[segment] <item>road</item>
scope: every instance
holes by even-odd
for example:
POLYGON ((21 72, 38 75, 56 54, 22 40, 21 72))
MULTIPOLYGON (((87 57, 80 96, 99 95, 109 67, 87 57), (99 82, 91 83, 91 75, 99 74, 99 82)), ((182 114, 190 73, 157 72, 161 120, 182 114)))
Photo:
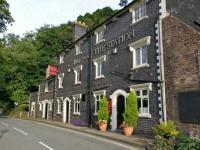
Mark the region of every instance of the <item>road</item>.
POLYGON ((0 117, 0 150, 135 150, 135 149, 127 145, 110 140, 91 135, 67 129, 56 127, 35 122, 22 120, 18 119, 12 119, 4 117, 0 117))

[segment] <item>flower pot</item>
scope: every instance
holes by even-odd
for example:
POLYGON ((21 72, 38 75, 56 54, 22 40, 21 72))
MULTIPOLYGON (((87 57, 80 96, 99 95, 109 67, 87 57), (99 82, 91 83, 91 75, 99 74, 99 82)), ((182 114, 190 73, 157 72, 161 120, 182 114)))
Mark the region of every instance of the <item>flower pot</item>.
POLYGON ((107 123, 100 123, 99 126, 100 131, 101 131, 105 132, 107 129, 107 123))
POLYGON ((123 131, 126 136, 131 136, 133 132, 133 129, 135 128, 131 127, 125 127, 124 126, 123 131))

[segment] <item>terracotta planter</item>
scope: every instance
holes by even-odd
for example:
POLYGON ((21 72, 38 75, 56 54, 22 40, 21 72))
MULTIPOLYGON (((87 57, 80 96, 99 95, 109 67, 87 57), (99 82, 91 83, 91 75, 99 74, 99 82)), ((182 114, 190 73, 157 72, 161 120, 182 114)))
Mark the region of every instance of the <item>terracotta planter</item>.
POLYGON ((107 129, 107 123, 100 123, 99 126, 100 131, 101 131, 105 132, 107 129))
POLYGON ((125 127, 124 126, 123 131, 126 136, 132 136, 134 128, 132 127, 125 127))

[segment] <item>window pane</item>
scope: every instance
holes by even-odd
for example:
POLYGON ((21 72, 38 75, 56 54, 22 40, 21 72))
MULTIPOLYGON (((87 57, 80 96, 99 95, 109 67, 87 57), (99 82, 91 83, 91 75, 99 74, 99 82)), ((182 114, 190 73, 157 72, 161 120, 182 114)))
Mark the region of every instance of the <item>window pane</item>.
POLYGON ((144 17, 146 14, 146 4, 143 4, 141 7, 141 17, 144 17))
POLYGON ((140 65, 140 48, 139 48, 137 49, 136 50, 136 65, 140 65))
POLYGON ((145 98, 143 100, 143 113, 149 113, 148 110, 148 100, 149 99, 145 98))
POLYGON ((141 98, 138 98, 138 112, 141 113, 141 98))
POLYGON ((136 10, 135 8, 135 20, 137 21, 139 18, 139 6, 136 10))
POLYGON ((81 80, 81 70, 79 70, 78 73, 78 82, 82 81, 81 80))
POLYGON ((136 95, 139 96, 140 96, 140 91, 136 91, 136 95))
POLYGON ((98 76, 102 75, 100 74, 101 72, 101 63, 99 61, 97 64, 97 76, 98 76))
POLYGON ((99 109, 99 101, 97 101, 97 106, 96 104, 97 108, 97 113, 99 109))
POLYGON ((147 64, 147 56, 148 58, 147 53, 147 46, 143 46, 145 47, 142 47, 142 64, 147 64))
POLYGON ((100 101, 103 97, 103 96, 102 94, 100 97, 100 101))
POLYGON ((146 96, 147 94, 147 90, 143 90, 142 93, 142 95, 146 96))

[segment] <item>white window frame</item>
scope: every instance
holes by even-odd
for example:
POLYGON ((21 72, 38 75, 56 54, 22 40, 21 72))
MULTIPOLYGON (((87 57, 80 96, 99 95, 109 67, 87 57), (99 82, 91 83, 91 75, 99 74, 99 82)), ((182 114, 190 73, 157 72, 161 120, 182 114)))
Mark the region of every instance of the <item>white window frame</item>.
POLYGON ((47 82, 45 82, 45 92, 49 92, 49 87, 48 89, 49 83, 47 82))
POLYGON ((63 97, 59 97, 58 99, 57 97, 57 114, 62 114, 62 109, 63 97))
POLYGON ((75 78, 75 84, 81 84, 81 80, 79 81, 80 78, 82 78, 82 67, 84 66, 81 65, 79 66, 78 66, 74 68, 75 78), (80 76, 80 77, 79 78, 79 76, 80 76))
POLYGON ((40 101, 39 106, 39 111, 43 111, 42 101, 41 103, 40 101))
POLYGON ((31 112, 34 111, 35 113, 35 102, 31 102, 31 112), (34 109, 33 110, 33 108, 34 108, 34 109))
POLYGON ((97 44, 103 41, 105 41, 104 36, 104 32, 106 27, 104 24, 104 26, 99 28, 95 31, 96 43, 97 44), (100 35, 101 35, 101 36, 100 37, 100 35))
POLYGON ((60 73, 58 76, 58 87, 59 89, 64 87, 63 86, 64 73, 60 73))
MULTIPOLYGON (((148 58, 148 50, 149 52, 148 48, 148 44, 149 46, 150 44, 151 37, 149 36, 147 36, 143 38, 130 44, 129 43, 129 48, 132 53, 133 57, 132 56, 133 60, 132 64, 132 69, 136 69, 142 67, 149 67, 148 58), (139 47, 141 49, 143 47, 146 46, 147 48, 147 63, 137 65, 136 62, 137 58, 136 60, 136 51, 139 47)), ((142 59, 142 56, 140 56, 140 59, 142 59)), ((141 60, 140 60, 141 62, 143 61, 141 60)))
POLYGON ((136 4, 131 7, 129 11, 132 13, 132 24, 135 24, 141 21, 146 18, 148 18, 147 11, 147 6, 146 1, 148 0, 145 0, 141 1, 142 2, 136 4), (139 18, 136 18, 136 11, 139 11, 139 18), (142 17, 143 12, 142 14, 142 11, 143 9, 141 8, 144 7, 144 11, 145 9, 144 14, 142 17))
POLYGON ((81 44, 79 43, 75 45, 75 54, 77 55, 82 54, 81 48, 81 44))
POLYGON ((143 110, 142 98, 147 98, 148 100, 148 113, 140 112, 142 113, 138 112, 139 113, 139 117, 144 118, 151 118, 150 110, 149 101, 150 101, 149 96, 149 92, 152 91, 152 83, 146 83, 142 84, 138 84, 129 86, 131 92, 132 91, 134 90, 135 91, 140 91, 147 90, 147 96, 140 96, 141 100, 141 110, 143 110))
POLYGON ((64 55, 63 54, 59 56, 59 62, 60 64, 64 63, 64 55))
POLYGON ((48 105, 49 103, 49 111, 53 111, 53 100, 49 100, 48 105))
POLYGON ((73 95, 74 105, 74 109, 73 114, 76 115, 80 115, 80 103, 82 98, 82 94, 75 94, 77 95, 73 95), (79 108, 79 109, 78 110, 78 108, 79 108))
POLYGON ((105 78, 104 74, 102 72, 103 64, 106 60, 106 55, 104 55, 100 57, 93 60, 93 62, 95 66, 95 79, 104 78, 105 78), (100 67, 101 67, 100 72, 100 74, 98 74, 99 68, 100 67), (99 65, 100 64, 102 65, 99 65))
POLYGON ((98 115, 98 112, 97 103, 101 101, 101 99, 98 99, 96 98, 101 96, 101 95, 105 96, 106 94, 106 90, 102 90, 98 91, 94 91, 93 94, 95 101, 95 110, 94 115, 98 115))

